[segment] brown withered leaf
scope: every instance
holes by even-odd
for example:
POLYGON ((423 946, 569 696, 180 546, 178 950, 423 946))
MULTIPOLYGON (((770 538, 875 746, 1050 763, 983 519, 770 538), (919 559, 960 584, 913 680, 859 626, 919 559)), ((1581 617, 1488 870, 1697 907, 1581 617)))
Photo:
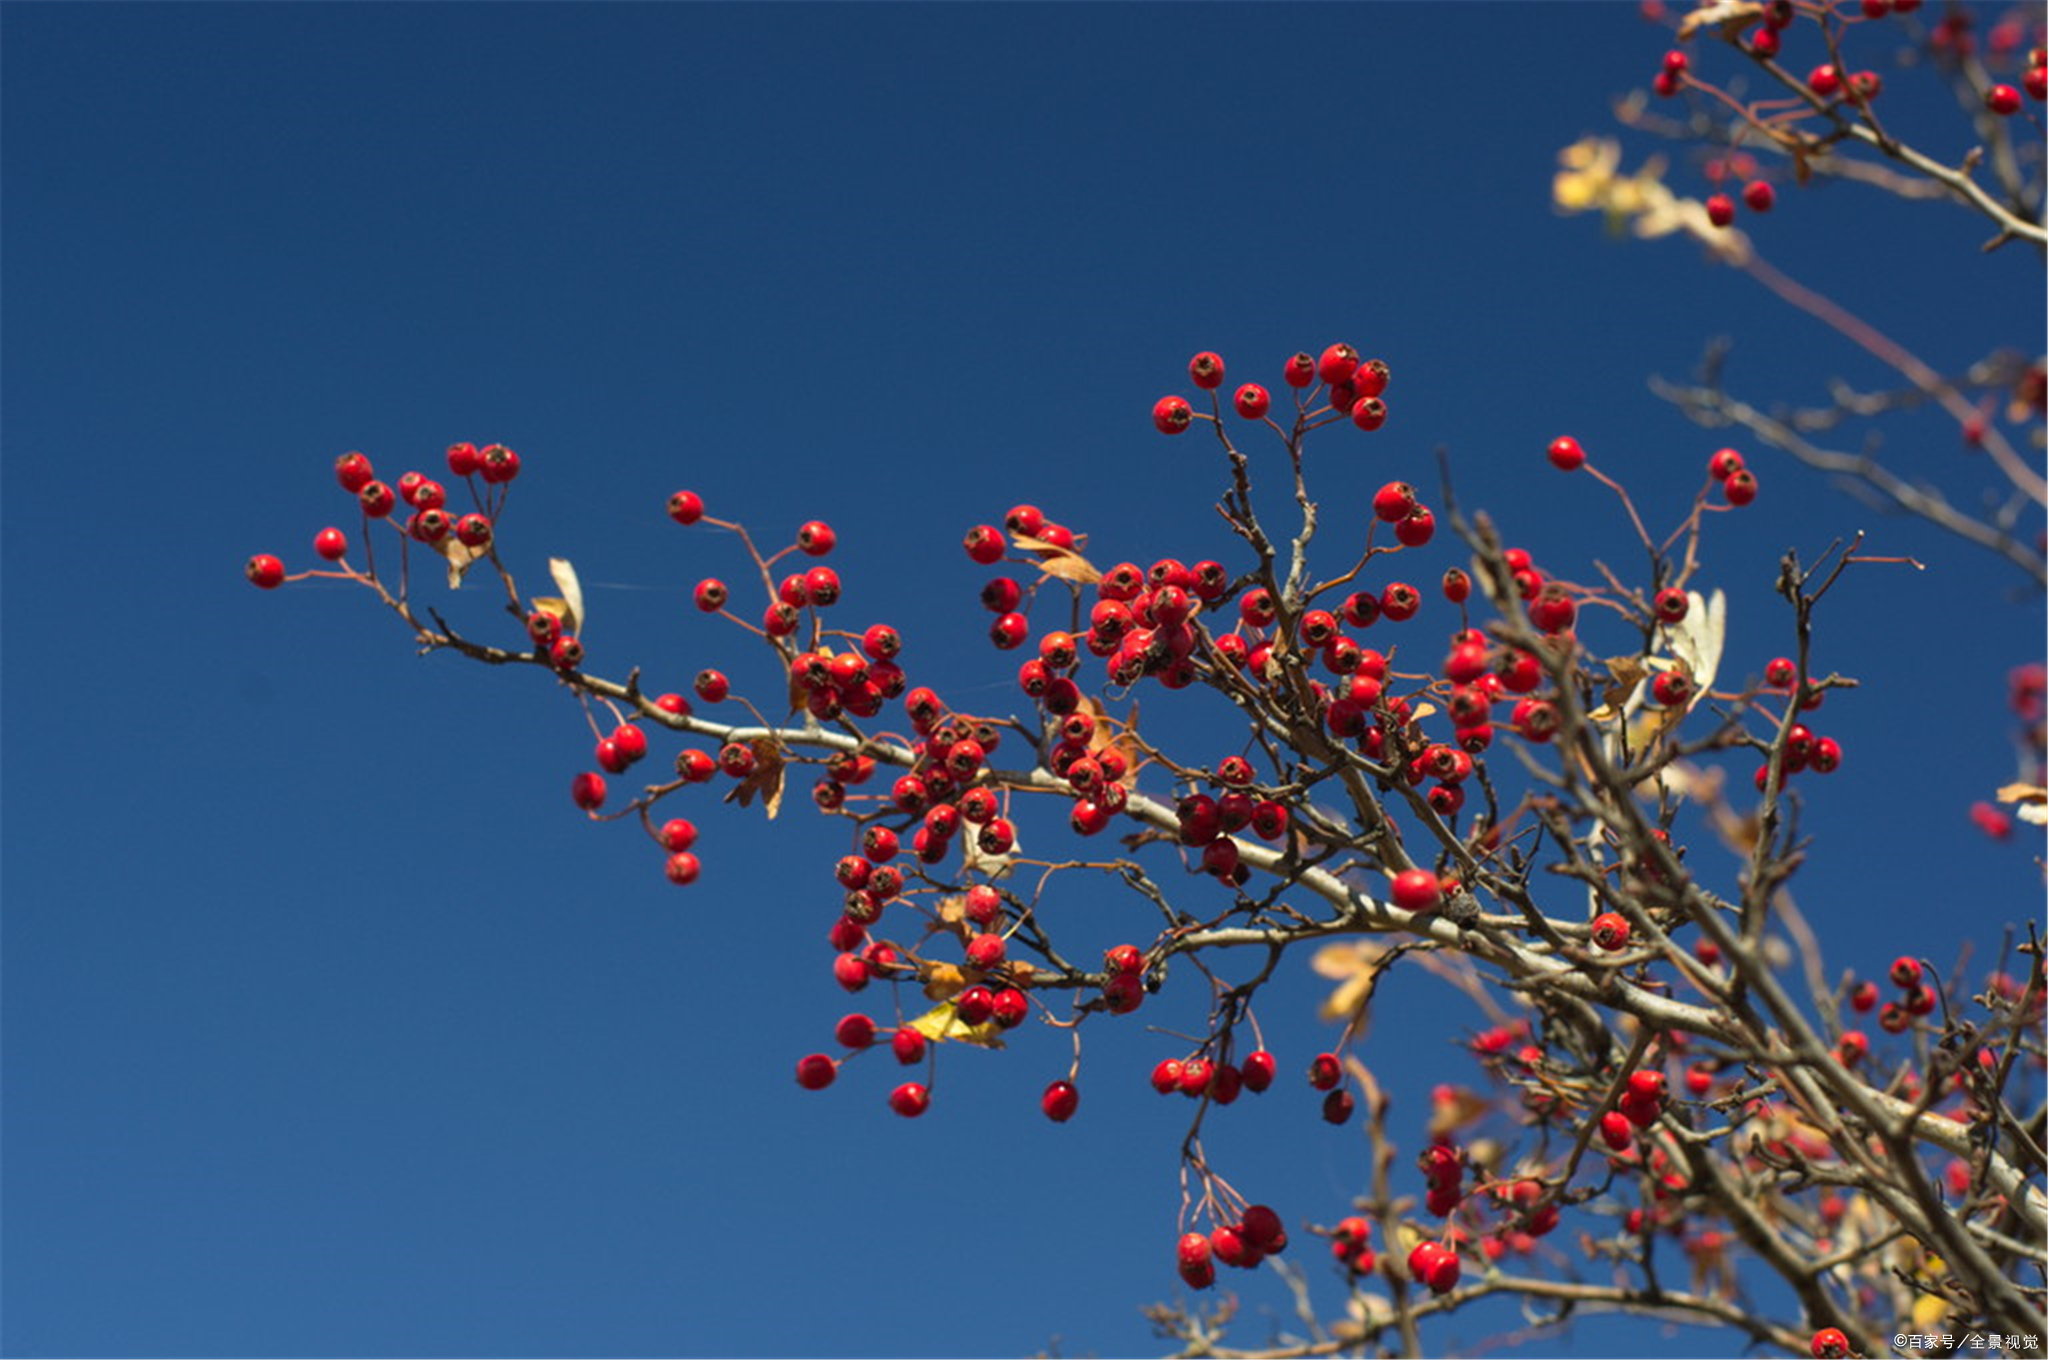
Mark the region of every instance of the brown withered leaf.
POLYGON ((778 816, 784 788, 785 763, 779 747, 772 740, 761 738, 748 743, 755 754, 755 769, 737 786, 724 797, 727 802, 737 801, 742 808, 751 806, 756 796, 761 797, 768 820, 774 820, 778 816))
POLYGON ((964 894, 955 894, 941 899, 936 905, 935 910, 936 917, 941 924, 948 927, 958 927, 966 920, 966 898, 964 894))
POLYGON ((1471 1089, 1460 1086, 1452 1088, 1446 1093, 1447 1098, 1433 1100, 1428 1130, 1432 1138, 1440 1139, 1450 1136, 1475 1123, 1491 1109, 1489 1103, 1471 1089))
POLYGON ((1046 574, 1078 584, 1095 584, 1101 580, 1101 573, 1084 557, 1073 550, 1022 534, 1012 536, 1017 547, 1037 553, 1040 559, 1039 565, 1046 574))
POLYGON ((2027 783, 2015 782, 2002 787, 1996 792, 1999 802, 2018 804, 2016 815, 2022 820, 2034 825, 2048 825, 2048 789, 2027 783))
POLYGON ((1113 748, 1125 759, 1126 776, 1120 781, 1128 787, 1135 786, 1139 767, 1145 757, 1131 736, 1137 730, 1138 706, 1133 701, 1128 718, 1120 724, 1111 718, 1103 704, 1091 696, 1083 696, 1077 710, 1088 714, 1095 724, 1089 745, 1091 753, 1113 748))
POLYGON ((1590 716, 1601 721, 1619 714, 1648 671, 1641 655, 1624 655, 1607 658, 1603 663, 1612 680, 1603 690, 1601 707, 1590 716))
POLYGON ((1356 1032, 1363 1035, 1366 1011, 1394 949, 1368 941, 1327 944, 1312 957, 1311 966, 1317 974, 1337 980, 1338 985, 1319 1007, 1319 1017, 1327 1022, 1355 1022, 1356 1032))

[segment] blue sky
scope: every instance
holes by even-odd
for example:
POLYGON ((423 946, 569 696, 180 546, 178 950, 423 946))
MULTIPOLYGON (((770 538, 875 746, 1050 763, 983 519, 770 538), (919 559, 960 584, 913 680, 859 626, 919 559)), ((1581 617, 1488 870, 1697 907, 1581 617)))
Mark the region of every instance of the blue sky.
MULTIPOLYGON (((1539 558, 1634 560, 1615 507, 1542 464, 1542 446, 1569 429, 1667 525, 1718 443, 1647 393, 1649 374, 1687 375, 1711 336, 1735 336, 1730 381, 1762 401, 1813 399, 1828 376, 1883 383, 1869 359, 1682 242, 1619 243, 1547 206, 1554 156, 1651 75, 1665 43, 1626 6, 8 5, 0 13, 4 155, 4 953, 4 1349, 13 1354, 1125 1354, 1157 1351, 1137 1305, 1174 1295, 1175 1158, 1187 1111, 1143 1086, 1174 1041, 1136 1025, 1089 1036, 1080 1118, 1057 1128, 1037 1115, 1037 1092, 1068 1063, 1065 1039, 1029 1030, 1005 1054, 948 1054, 940 1100, 922 1121, 891 1116, 879 1053, 811 1096, 789 1074, 851 1005, 827 974, 838 824, 698 805, 704 879, 678 891, 636 831, 583 822, 565 795, 591 744, 575 705, 541 679, 426 657, 360 591, 320 582, 260 595, 240 575, 251 551, 310 566, 313 532, 344 517, 330 462, 357 448, 394 473, 461 439, 508 442, 526 462, 501 532, 524 586, 565 555, 589 585, 592 669, 678 690, 705 664, 761 689, 764 660, 687 605, 699 576, 740 576, 736 543, 661 515, 679 485, 773 543, 813 516, 836 524, 849 614, 902 627, 920 679, 963 706, 1009 704, 1014 659, 991 653, 960 533, 1027 499, 1090 536, 1099 561, 1222 554, 1213 444, 1155 436, 1147 412, 1204 347, 1270 382, 1288 354, 1347 338, 1394 368, 1383 432, 1330 431, 1312 452, 1326 506, 1353 506, 1394 476, 1434 487, 1434 450, 1539 558)), ((1754 672, 1790 638, 1768 595, 1777 554, 1864 527, 1931 568, 1854 577, 1829 604, 1821 661, 1866 681, 1826 711, 1848 761, 1805 821, 1818 844, 1797 888, 1840 968, 1981 942, 2041 902, 2025 848, 1985 844, 1962 810, 2011 775, 2003 676, 2041 653, 2040 610, 2010 570, 1913 522, 1884 520, 1760 450, 1763 500, 1714 524, 1707 581, 1731 593, 1731 666, 1754 672)), ((2042 336, 2038 272, 1959 212, 1831 188, 1790 194, 1757 234, 1771 258, 1948 369, 2042 336)), ((1326 1128, 1287 1081, 1212 1136, 1225 1174, 1299 1223, 1337 1218, 1367 1168, 1363 1136, 1326 1128)), ((1396 979, 1365 1052, 1416 1125, 1473 1014, 1420 976, 1396 979)), ((1330 1037, 1311 1018, 1321 984, 1294 963, 1260 1012, 1289 1072, 1330 1037)), ((1980 481, 1932 420, 1895 431, 1898 463, 1962 489, 1980 481)), ((1731 1340, 1592 1322, 1575 1350, 1728 1353, 1731 1340)), ((1101 888, 1073 894, 1077 936, 1108 946, 1141 929, 1143 905, 1101 888)), ((1242 1276, 1244 1343, 1290 1323, 1278 1281, 1242 1276)), ((1434 1329, 1434 1348, 1477 1347, 1515 1321, 1482 1309, 1434 1329)), ((505 623, 483 591, 449 602, 479 632, 505 623)), ((1168 995, 1142 1019, 1192 1026, 1200 998, 1168 995)), ((1298 1255, 1327 1306, 1341 1295, 1306 1234, 1298 1255)), ((1458 560, 1442 537, 1418 571, 1458 560)))

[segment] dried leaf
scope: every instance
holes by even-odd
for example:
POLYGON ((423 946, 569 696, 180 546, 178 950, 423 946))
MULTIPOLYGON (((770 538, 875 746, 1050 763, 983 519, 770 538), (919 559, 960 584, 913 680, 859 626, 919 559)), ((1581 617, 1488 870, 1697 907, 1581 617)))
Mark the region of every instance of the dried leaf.
POLYGON ((953 1003, 948 1001, 908 1023, 908 1027, 937 1042, 962 1042, 993 1049, 1002 1049, 1001 1027, 992 1020, 971 1027, 961 1020, 953 1003))
POLYGON ((1589 716, 1597 720, 1611 719, 1619 713, 1648 671, 1643 657, 1634 655, 1609 657, 1603 663, 1612 680, 1603 690, 1601 707, 1589 716))
POLYGON ((956 894, 941 899, 936 905, 935 911, 938 921, 947 927, 959 927, 966 919, 966 895, 956 894))
POLYGON ((470 547, 453 534, 448 534, 431 545, 447 560, 448 583, 450 590, 458 589, 469 566, 484 554, 480 551, 470 547))
POLYGON ((924 987, 924 994, 929 999, 938 1002, 950 1001, 970 984, 963 970, 955 965, 942 963, 931 965, 924 987))
POLYGON ((761 796, 768 820, 774 820, 778 816, 784 788, 785 764, 780 748, 771 739, 761 738, 749 743, 755 755, 755 766, 752 772, 724 798, 728 802, 737 801, 741 807, 751 806, 755 796, 761 796))
POLYGON ((549 558, 549 568, 567 610, 567 615, 562 620, 566 631, 579 635, 587 618, 579 581, 573 567, 565 558, 549 558))
POLYGON ((2005 803, 2039 804, 2048 803, 2048 789, 2041 786, 2020 782, 2014 782, 2001 787, 1996 794, 1998 801, 2005 803))
POLYGON ((1765 12, 1764 6, 1751 0, 1724 0, 1723 3, 1705 5, 1690 11, 1681 19, 1677 32, 1678 41, 1689 41, 1700 28, 1708 26, 1719 26, 1727 37, 1734 37, 1745 27, 1760 18, 1765 12))
POLYGON ((1445 1098, 1433 1100, 1428 1130, 1432 1138, 1441 1139, 1456 1133, 1480 1120, 1490 1109, 1490 1103, 1469 1088, 1455 1087, 1445 1093, 1445 1098))
POLYGON ((1669 649, 1686 667, 1694 683, 1693 703, 1697 703, 1713 685, 1725 644, 1726 622, 1726 596, 1718 588, 1709 600, 1696 592, 1688 592, 1690 607, 1685 618, 1675 625, 1665 625, 1664 631, 1669 649))
POLYGON ((1095 584, 1101 580, 1101 573, 1081 555, 1073 550, 1025 535, 1017 534, 1012 536, 1018 548, 1038 553, 1040 560, 1039 565, 1046 574, 1079 584, 1095 584))
POLYGON ((1076 711, 1088 713, 1095 726, 1088 747, 1092 753, 1114 748, 1125 760, 1126 774, 1120 782, 1127 787, 1135 787, 1138 770, 1145 757, 1133 738, 1137 727, 1138 707, 1133 701, 1128 719, 1120 724, 1110 717, 1104 705, 1091 696, 1083 696, 1076 711))

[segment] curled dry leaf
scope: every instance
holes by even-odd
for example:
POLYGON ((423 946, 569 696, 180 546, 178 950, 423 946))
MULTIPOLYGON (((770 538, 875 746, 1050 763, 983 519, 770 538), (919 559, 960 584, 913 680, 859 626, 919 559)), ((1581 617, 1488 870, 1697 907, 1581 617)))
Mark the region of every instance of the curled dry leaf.
POLYGON ((587 616, 578 578, 572 564, 566 559, 550 557, 549 569, 568 611, 563 621, 565 628, 572 633, 580 635, 587 616))
POLYGON ((1312 967, 1318 974, 1337 980, 1338 984, 1319 1007, 1319 1017, 1327 1022, 1358 1020, 1361 1034, 1363 1020, 1384 969, 1390 961, 1392 948, 1366 941, 1327 944, 1312 957, 1312 967))
POLYGON ((483 554, 478 550, 470 547, 453 534, 448 534, 431 545, 446 559, 449 589, 458 589, 468 568, 483 554))
POLYGON ((1760 19, 1765 12, 1765 6, 1752 0, 1724 0, 1724 2, 1705 5, 1690 11, 1681 19, 1677 32, 1679 42, 1689 41, 1702 27, 1717 26, 1722 30, 1723 36, 1732 41, 1744 28, 1760 19))
POLYGON ((1095 584, 1101 580, 1101 573, 1077 552, 1033 537, 1017 534, 1013 538, 1017 548, 1038 553, 1041 570, 1049 575, 1078 584, 1095 584))
POLYGON ((755 766, 752 772, 724 797, 726 802, 736 802, 743 807, 751 806, 756 796, 762 797, 764 809, 769 820, 774 820, 778 815, 784 788, 785 762, 780 749, 772 740, 761 738, 748 743, 755 754, 755 766))
POLYGON ((929 966, 923 989, 926 998, 938 1002, 949 1001, 970 984, 965 971, 954 964, 938 963, 929 966))
POLYGON ((1726 631, 1726 596, 1718 588, 1709 599, 1696 592, 1689 592, 1690 609, 1684 619, 1663 629, 1669 649, 1685 666, 1694 683, 1694 696, 1691 703, 1697 703, 1714 683, 1724 648, 1726 631))

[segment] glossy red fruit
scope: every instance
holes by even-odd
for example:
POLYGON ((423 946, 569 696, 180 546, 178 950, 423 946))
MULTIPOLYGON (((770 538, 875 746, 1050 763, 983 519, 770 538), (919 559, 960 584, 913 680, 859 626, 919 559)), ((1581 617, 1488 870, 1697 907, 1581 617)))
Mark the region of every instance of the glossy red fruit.
POLYGON ((363 510, 370 518, 384 518, 390 515, 396 507, 397 497, 388 484, 372 480, 363 484, 357 494, 363 510))
POLYGON ((1656 673, 1651 684, 1651 696, 1658 705, 1667 708, 1679 708, 1689 704, 1694 692, 1691 680, 1684 672, 1675 670, 1656 673))
POLYGON ((1393 876, 1390 888, 1390 898, 1397 907, 1409 912, 1421 912, 1435 909, 1441 902, 1441 886, 1436 874, 1420 868, 1402 871, 1393 876))
POLYGON ((990 565, 1002 559, 1007 546, 1001 531, 989 525, 984 524, 972 527, 963 538, 963 546, 970 559, 980 565, 990 565))
POLYGON ((1767 180, 1753 180, 1744 185, 1742 192, 1742 201, 1752 212, 1763 213, 1771 210, 1775 202, 1775 190, 1767 180))
POLYGON ((1991 86, 1985 93, 1985 104, 1988 110, 2001 117, 2009 117, 2018 112, 2022 104, 2020 92, 2012 86, 2003 83, 1991 86))
POLYGON ((1737 450, 1730 448, 1720 449, 1710 457, 1708 465, 1709 474, 1717 480, 1724 480, 1745 466, 1743 457, 1737 450))
POLYGON ((694 591, 694 604, 700 612, 715 613, 723 608, 729 597, 728 589, 723 582, 714 578, 706 578, 698 583, 694 591))
POLYGON ((1342 1079, 1341 1063, 1335 1054, 1326 1052, 1317 1055, 1312 1061, 1308 1070, 1308 1081, 1312 1088, 1321 1091, 1327 1091, 1335 1088, 1342 1079))
POLYGON ((690 525, 699 521, 704 513, 704 506, 701 497, 694 492, 679 490, 672 494, 668 501, 667 512, 674 521, 683 525, 690 525))
POLYGON ((874 1043, 876 1036, 876 1027, 871 1018, 861 1013, 850 1013, 842 1018, 835 1027, 835 1040, 844 1047, 854 1050, 864 1050, 874 1043))
POLYGON ((1395 534, 1398 541, 1407 547, 1422 547, 1432 539, 1435 528, 1433 514, 1427 507, 1419 506, 1407 516, 1395 524, 1395 534))
POLYGON ((1174 435, 1184 432, 1192 422, 1193 416, 1192 410, 1186 400, 1177 396, 1168 396, 1160 399, 1153 408, 1152 419, 1155 426, 1162 434, 1174 435))
POLYGON ((821 1090, 831 1085, 836 1078, 838 1065, 829 1055, 814 1053, 800 1059, 796 1067, 796 1080, 798 1085, 807 1090, 821 1090))
POLYGON ((1264 417, 1270 408, 1270 395, 1266 388, 1257 384, 1247 383, 1238 388, 1234 398, 1234 408, 1242 418, 1257 420, 1264 417))
POLYGON ((456 477, 466 478, 476 472, 480 465, 480 454, 474 443, 458 442, 449 446, 446 453, 447 465, 451 474, 456 477))
POLYGON ((899 1086, 892 1091, 888 1099, 889 1106, 898 1115, 908 1118, 920 1117, 929 1108, 930 1098, 928 1088, 921 1083, 909 1082, 899 1086))
POLYGON ((1817 1330, 1810 1341, 1810 1353, 1817 1360, 1841 1360, 1850 1355, 1850 1344, 1847 1337, 1840 1329, 1831 1327, 1817 1330))
POLYGON ((1735 204, 1733 199, 1725 194, 1713 194, 1705 201, 1705 208, 1709 220, 1714 226, 1725 228, 1731 224, 1735 215, 1735 204))
POLYGON ((274 589, 283 583, 286 573, 281 560, 270 554, 258 554, 249 558, 245 565, 245 574, 250 582, 262 590, 274 589))
POLYGON ((548 652, 550 663, 558 670, 567 671, 575 670, 584 658, 585 652, 580 640, 570 635, 557 636, 549 645, 548 652))
POLYGON ((1397 523, 1412 514, 1419 506, 1414 486, 1405 482, 1395 481, 1383 485, 1375 494, 1373 501, 1373 512, 1379 520, 1390 523, 1397 523))
POLYGON ((812 520, 801 525, 796 535, 796 546, 806 555, 817 557, 829 554, 836 545, 836 533, 830 525, 822 521, 812 520))
POLYGON ((1547 450, 1549 461, 1560 470, 1569 472, 1579 470, 1587 462, 1584 450, 1575 438, 1565 435, 1552 441, 1547 450))
POLYGON ((1190 378, 1196 386, 1205 390, 1212 390, 1220 387, 1224 378, 1224 362, 1221 357, 1213 352, 1204 351, 1192 357, 1189 367, 1190 378))
POLYGON ((331 527, 320 531, 313 542, 316 555, 327 561, 338 561, 347 553, 347 537, 340 529, 331 527))
POLYGON ((709 704, 721 703, 728 695, 730 688, 728 678, 715 669, 708 668, 699 672, 695 679, 693 687, 699 699, 709 704))
POLYGON ((1686 592, 1675 587, 1667 587, 1656 594, 1653 601, 1653 609, 1659 621, 1666 624, 1674 624, 1683 620, 1690 611, 1690 599, 1686 592))
POLYGON ((1754 474, 1744 467, 1722 480, 1723 495, 1731 506, 1746 506, 1754 501, 1758 493, 1758 483, 1754 474))
POLYGON ((1063 1123, 1070 1119, 1078 1108, 1079 1095, 1076 1087, 1071 1081, 1059 1080, 1049 1084, 1041 1098, 1041 1108, 1046 1117, 1056 1123, 1063 1123))
POLYGON ((337 458, 335 466, 337 479, 342 488, 352 493, 358 493, 374 479, 374 471, 370 460, 360 452, 348 452, 337 458))
POLYGON ((1773 688, 1788 689, 1795 683, 1797 675, 1795 663, 1789 658, 1779 657, 1769 662, 1765 669, 1765 682, 1773 688))
POLYGON ((595 810, 601 807, 605 800, 607 792, 606 782, 600 774, 585 771, 576 775, 572 782, 572 799, 580 807, 590 810, 595 810))
POLYGON ((1808 84, 1816 94, 1824 98, 1830 97, 1839 91, 1841 84, 1841 78, 1837 68, 1830 64, 1824 64, 1813 69, 1808 76, 1808 84))
POLYGON ((479 473, 487 484, 508 484, 518 476, 521 465, 519 456, 512 450, 500 444, 491 444, 480 451, 479 473))
POLYGON ((1606 912, 1595 917, 1591 925, 1591 939, 1597 947, 1608 952, 1618 952, 1626 948, 1630 940, 1631 930, 1630 924, 1626 918, 1615 912, 1606 912))
POLYGON ((1357 370, 1361 361, 1358 351, 1349 344, 1338 343, 1325 348, 1317 362, 1316 375, 1323 383, 1333 386, 1349 381, 1357 370))

